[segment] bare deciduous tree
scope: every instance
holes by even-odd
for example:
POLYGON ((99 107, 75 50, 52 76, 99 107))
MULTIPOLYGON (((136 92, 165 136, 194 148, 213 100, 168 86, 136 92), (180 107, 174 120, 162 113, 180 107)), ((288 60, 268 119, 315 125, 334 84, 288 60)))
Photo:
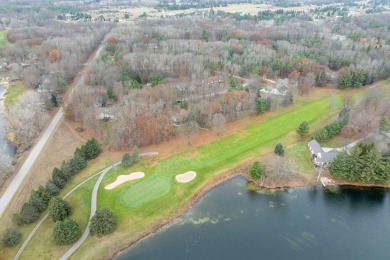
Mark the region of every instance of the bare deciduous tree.
POLYGON ((5 151, 0 151, 0 179, 6 180, 12 173, 14 169, 13 165, 12 164, 12 157, 8 155, 7 155, 5 151))
POLYGON ((199 127, 198 123, 196 121, 190 120, 186 120, 188 121, 183 122, 180 127, 180 133, 187 138, 187 141, 188 145, 192 145, 191 144, 190 140, 193 135, 198 131, 199 127))
POLYGON ((9 129, 6 131, 14 133, 17 144, 20 145, 21 150, 27 149, 31 144, 33 140, 40 132, 44 127, 48 118, 49 118, 45 103, 47 96, 34 92, 28 92, 20 97, 9 109, 9 129))
POLYGON ((226 120, 222 113, 216 113, 215 115, 214 113, 212 120, 213 128, 216 134, 216 135, 220 135, 225 126, 226 120))
POLYGON ((272 159, 268 161, 265 165, 265 177, 272 179, 276 181, 289 181, 293 179, 297 173, 295 164, 292 160, 284 158, 284 157, 273 155, 272 159))

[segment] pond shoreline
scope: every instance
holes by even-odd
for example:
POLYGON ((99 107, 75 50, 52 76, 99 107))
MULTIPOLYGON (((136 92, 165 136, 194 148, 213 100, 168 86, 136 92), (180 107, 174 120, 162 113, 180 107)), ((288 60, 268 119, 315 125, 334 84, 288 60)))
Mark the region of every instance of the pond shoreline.
MULTIPOLYGON (((205 184, 189 199, 173 213, 163 218, 160 222, 149 228, 142 231, 138 234, 134 235, 133 239, 129 239, 127 245, 122 244, 117 247, 113 248, 111 252, 104 255, 99 259, 113 259, 126 252, 130 248, 136 244, 151 237, 156 233, 173 225, 179 221, 180 217, 187 213, 194 205, 210 191, 230 180, 236 177, 241 176, 245 178, 249 181, 248 175, 244 173, 247 166, 248 165, 244 164, 215 177, 215 178, 205 184)), ((272 191, 275 190, 284 190, 296 188, 302 188, 322 185, 318 182, 313 180, 309 180, 299 174, 298 178, 294 178, 292 182, 285 183, 281 185, 255 185, 259 190, 263 189, 272 191)), ((343 180, 336 180, 334 186, 349 186, 367 188, 390 188, 390 185, 367 184, 350 182, 343 180)))
POLYGON ((169 227, 177 222, 179 218, 189 211, 206 193, 210 191, 228 181, 236 177, 241 176, 247 178, 247 174, 241 173, 240 172, 234 173, 230 171, 217 176, 212 180, 205 184, 188 200, 181 206, 177 210, 177 211, 168 216, 164 217, 160 222, 139 234, 135 235, 134 240, 129 240, 126 245, 120 245, 116 248, 112 248, 112 252, 103 255, 101 259, 113 259, 137 243, 146 239, 158 232, 169 227))

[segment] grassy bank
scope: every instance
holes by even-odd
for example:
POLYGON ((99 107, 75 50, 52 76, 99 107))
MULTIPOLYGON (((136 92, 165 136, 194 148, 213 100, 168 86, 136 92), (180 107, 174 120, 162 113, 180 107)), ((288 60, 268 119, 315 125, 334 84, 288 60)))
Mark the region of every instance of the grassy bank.
POLYGON ((6 36, 7 32, 6 30, 2 30, 1 32, 0 30, 0 49, 3 49, 7 47, 7 41, 6 36))
MULTIPOLYGON (((329 108, 328 96, 315 100, 303 101, 296 104, 294 109, 288 108, 263 123, 248 127, 245 131, 232 135, 210 144, 190 151, 173 156, 162 161, 153 167, 152 161, 144 160, 129 168, 120 166, 108 173, 101 186, 98 196, 98 208, 108 207, 114 211, 118 221, 118 228, 115 233, 103 239, 89 238, 75 254, 73 260, 82 257, 93 258, 121 247, 135 240, 143 233, 164 222, 166 216, 173 214, 194 194, 213 178, 240 164, 257 158, 273 150, 276 143, 281 142, 287 145, 292 145, 290 149, 297 149, 296 154, 303 157, 306 153, 304 142, 300 140, 294 131, 301 121, 306 120, 313 126, 329 120, 332 114, 329 108), (112 182, 121 174, 128 174, 135 171, 144 171, 146 178, 122 185, 112 190, 104 190, 104 186, 112 182), (190 170, 197 172, 196 180, 186 184, 180 184, 175 181, 174 176, 190 170)), ((301 160, 298 156, 296 159, 304 163, 298 167, 305 169, 306 173, 310 174, 312 167, 308 158, 301 160)), ((336 112, 338 106, 331 109, 336 112)))
POLYGON ((19 97, 26 91, 26 88, 21 84, 14 84, 16 85, 11 85, 8 89, 6 97, 5 95, 4 103, 8 109, 12 104, 14 104, 19 97))

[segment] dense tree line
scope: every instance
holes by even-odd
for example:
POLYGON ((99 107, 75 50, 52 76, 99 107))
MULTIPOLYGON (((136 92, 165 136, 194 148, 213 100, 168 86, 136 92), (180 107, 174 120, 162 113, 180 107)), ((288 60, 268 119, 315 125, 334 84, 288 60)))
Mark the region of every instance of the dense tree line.
MULTIPOLYGON (((33 190, 30 194, 29 201, 23 204, 19 213, 14 213, 12 217, 15 224, 19 225, 29 224, 35 222, 46 209, 50 206, 50 202, 53 197, 57 196, 59 192, 74 175, 78 173, 87 166, 87 160, 94 158, 100 153, 101 149, 99 143, 94 139, 92 139, 87 141, 81 148, 77 148, 73 158, 68 161, 63 161, 59 168, 54 168, 52 174, 52 178, 48 180, 45 187, 40 185, 37 190, 33 190)), ((51 207, 51 214, 54 220, 62 219, 62 217, 57 215, 61 213, 54 213, 53 206, 51 207)), ((65 210, 70 212, 70 209, 65 210)))
POLYGON ((361 144, 352 150, 351 154, 341 153, 339 154, 329 167, 329 171, 333 176, 353 181, 368 183, 380 183, 387 184, 390 180, 390 156, 383 156, 379 151, 375 149, 373 144, 361 144))

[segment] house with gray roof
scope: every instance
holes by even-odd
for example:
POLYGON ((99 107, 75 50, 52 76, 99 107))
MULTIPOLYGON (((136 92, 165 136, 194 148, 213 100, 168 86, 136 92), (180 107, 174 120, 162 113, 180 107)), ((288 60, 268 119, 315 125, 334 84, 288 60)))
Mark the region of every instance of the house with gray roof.
POLYGON ((323 150, 319 143, 314 139, 309 142, 308 143, 308 148, 310 151, 312 156, 317 155, 315 154, 323 153, 323 150))
POLYGON ((308 148, 312 156, 314 165, 317 166, 328 166, 335 159, 339 152, 339 150, 335 149, 330 149, 326 148, 326 153, 324 150, 318 142, 314 139, 308 143, 308 148))
POLYGON ((339 151, 338 151, 334 149, 328 152, 323 152, 316 155, 313 159, 314 164, 317 166, 327 166, 335 159, 339 152, 339 151))

